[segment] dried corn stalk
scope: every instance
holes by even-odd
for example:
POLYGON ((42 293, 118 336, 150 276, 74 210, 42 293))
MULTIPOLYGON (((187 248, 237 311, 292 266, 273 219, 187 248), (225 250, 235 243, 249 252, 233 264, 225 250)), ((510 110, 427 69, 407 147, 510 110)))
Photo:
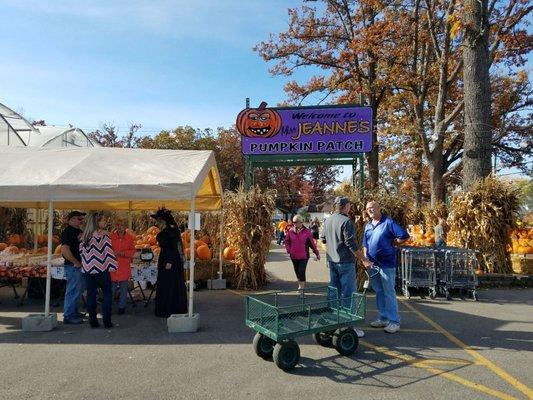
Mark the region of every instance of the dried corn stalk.
POLYGON ((237 289, 255 290, 262 287, 266 282, 265 264, 273 234, 272 218, 275 207, 274 193, 270 190, 263 191, 256 186, 247 191, 242 186, 235 192, 226 192, 224 198, 224 209, 225 233, 228 245, 236 249, 235 263, 236 267, 234 284, 237 289))
POLYGON ((448 210, 445 203, 439 202, 435 206, 427 205, 422 208, 422 212, 424 217, 424 226, 425 232, 433 232, 435 227, 438 223, 438 219, 442 218, 446 219, 448 215, 448 210))
POLYGON ((209 236, 210 240, 210 246, 213 252, 213 258, 217 259, 219 258, 220 242, 220 228, 221 212, 207 212, 202 215, 202 225, 201 223, 202 230, 201 235, 200 233, 199 238, 205 235, 209 236))
POLYGON ((520 206, 519 197, 519 189, 508 183, 503 182, 492 177, 488 177, 484 181, 479 183, 470 191, 456 196, 452 201, 449 221, 450 231, 448 238, 449 244, 478 250, 481 256, 482 268, 489 272, 502 273, 512 273, 512 267, 510 257, 505 248, 511 244, 509 231, 516 227, 516 222, 520 206))

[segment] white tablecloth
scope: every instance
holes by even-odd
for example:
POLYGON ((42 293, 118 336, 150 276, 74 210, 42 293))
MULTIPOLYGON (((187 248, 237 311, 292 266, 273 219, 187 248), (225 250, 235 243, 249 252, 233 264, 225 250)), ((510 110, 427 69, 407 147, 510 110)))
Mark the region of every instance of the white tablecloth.
MULTIPOLYGON (((131 280, 138 282, 149 282, 155 285, 157 278, 157 263, 153 261, 149 262, 137 263, 132 264, 131 271, 131 280)), ((51 266, 51 276, 53 279, 64 280, 66 279, 65 273, 64 266, 51 266)))

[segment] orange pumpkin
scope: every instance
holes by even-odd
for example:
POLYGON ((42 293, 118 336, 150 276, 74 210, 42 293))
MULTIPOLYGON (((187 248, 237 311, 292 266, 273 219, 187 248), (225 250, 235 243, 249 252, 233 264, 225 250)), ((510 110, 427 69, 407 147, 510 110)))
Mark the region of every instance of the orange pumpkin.
POLYGON ((1 251, 5 250, 8 246, 8 244, 3 242, 0 242, 0 251, 1 251))
POLYGON ((199 246, 196 250, 196 254, 199 259, 202 260, 210 260, 212 257, 212 252, 206 244, 199 246))
POLYGON ((147 233, 151 235, 157 235, 160 231, 160 229, 156 226, 150 226, 146 232, 147 233))
POLYGON ((13 254, 18 254, 20 253, 20 249, 17 246, 13 245, 8 247, 4 250, 13 254))
POLYGON ((211 240, 209 236, 207 235, 205 235, 201 237, 200 240, 209 245, 211 242, 211 240))
POLYGON ((61 244, 59 245, 55 248, 54 255, 61 255, 61 246, 62 248, 61 244))
POLYGON ((479 276, 484 275, 484 271, 481 269, 476 269, 475 274, 479 276))
POLYGON ((195 240, 194 245, 195 243, 195 248, 197 249, 202 246, 207 245, 206 243, 201 240, 195 240))
POLYGON ((11 234, 8 238, 8 243, 13 246, 17 246, 21 244, 23 240, 23 239, 22 235, 16 234, 11 234))
POLYGON ((189 247, 185 247, 184 251, 186 258, 190 258, 190 249, 189 247))
POLYGON ((223 252, 224 259, 229 261, 233 261, 235 258, 235 249, 231 247, 226 247, 223 252))
POLYGON ((191 238, 190 231, 186 231, 181 234, 182 242, 187 243, 189 243, 191 238))
POLYGON ((266 108, 267 103, 263 101, 258 108, 248 108, 241 111, 237 116, 236 125, 237 129, 241 135, 253 138, 269 138, 275 136, 280 131, 282 123, 280 115, 275 110, 266 108))

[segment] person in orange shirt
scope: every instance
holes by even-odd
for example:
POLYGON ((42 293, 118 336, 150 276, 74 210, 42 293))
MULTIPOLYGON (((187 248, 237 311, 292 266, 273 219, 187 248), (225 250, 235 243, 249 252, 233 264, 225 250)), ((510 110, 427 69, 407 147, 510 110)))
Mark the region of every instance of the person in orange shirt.
POLYGON ((281 220, 278 225, 278 231, 277 244, 280 245, 284 243, 284 241, 286 234, 287 221, 285 220, 281 220))
POLYGON ((127 300, 129 280, 131 277, 131 264, 135 251, 135 244, 133 236, 126 232, 126 221, 120 217, 115 224, 116 229, 111 235, 112 247, 118 262, 118 268, 116 272, 110 272, 114 292, 117 288, 120 292, 119 303, 119 309, 118 314, 124 314, 127 300))

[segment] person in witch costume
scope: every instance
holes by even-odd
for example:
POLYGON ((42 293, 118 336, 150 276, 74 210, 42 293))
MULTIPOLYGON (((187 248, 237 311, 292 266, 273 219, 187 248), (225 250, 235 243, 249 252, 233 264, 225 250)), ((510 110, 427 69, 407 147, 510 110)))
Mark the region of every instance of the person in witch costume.
POLYGON ((158 266, 157 287, 155 301, 155 316, 162 317, 168 318, 171 314, 183 314, 187 313, 187 295, 184 276, 184 254, 180 231, 170 211, 164 208, 160 208, 156 213, 150 216, 156 220, 165 227, 158 233, 156 239, 161 249, 158 261, 158 266))

